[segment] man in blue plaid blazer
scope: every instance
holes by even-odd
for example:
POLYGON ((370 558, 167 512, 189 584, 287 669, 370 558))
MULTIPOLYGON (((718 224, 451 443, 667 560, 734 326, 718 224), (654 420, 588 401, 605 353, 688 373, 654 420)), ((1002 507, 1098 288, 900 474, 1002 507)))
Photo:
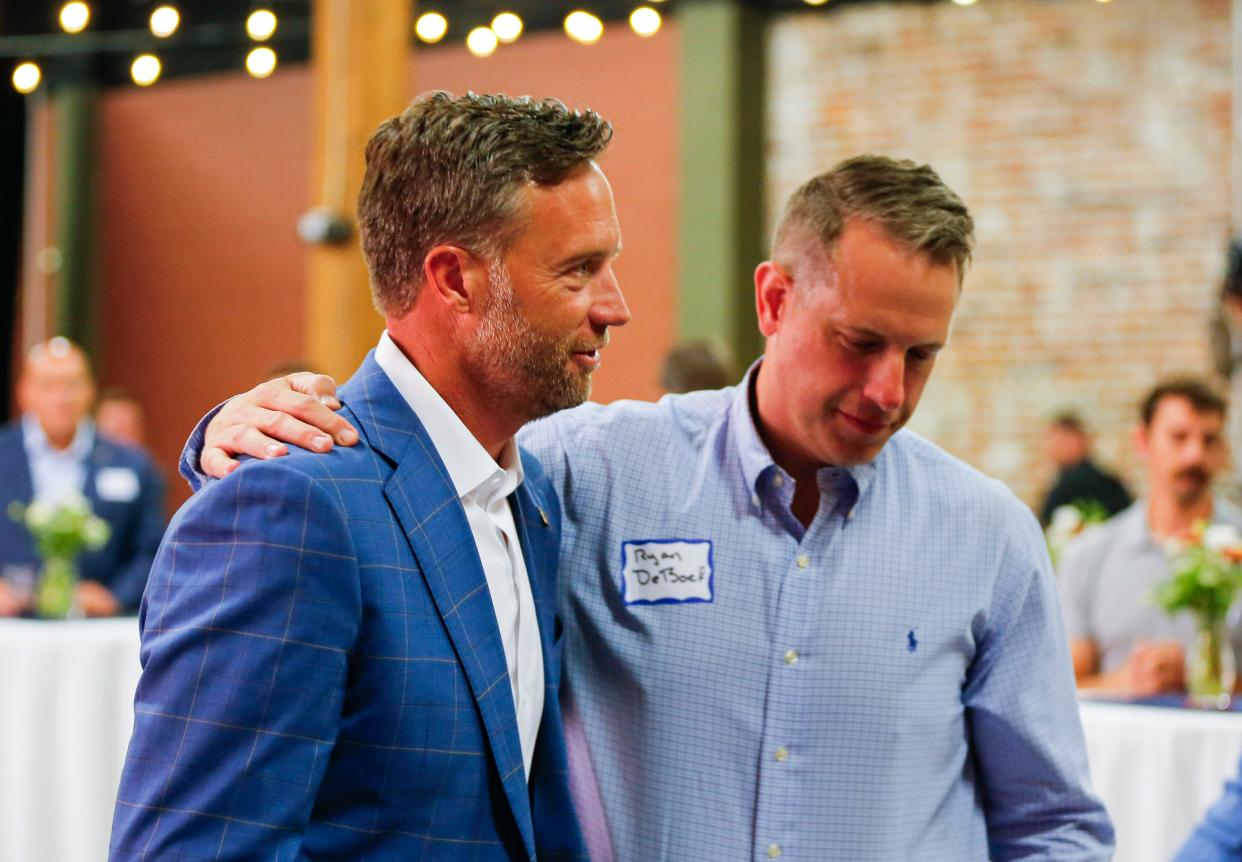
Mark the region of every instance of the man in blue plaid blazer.
POLYGON ((563 729, 557 702, 561 646, 555 613, 560 507, 537 462, 517 449, 512 437, 523 422, 585 400, 608 326, 624 324, 629 315, 610 265, 621 244, 610 188, 593 160, 609 141, 611 127, 594 112, 571 112, 558 102, 438 93, 422 97, 378 129, 369 144, 358 218, 376 302, 388 329, 341 393, 344 417, 358 429, 359 444, 318 457, 301 450, 277 461, 250 461, 194 497, 175 517, 152 572, 141 610, 143 672, 136 698, 136 719, 117 802, 111 846, 113 860, 550 860, 586 857, 569 798, 563 729))

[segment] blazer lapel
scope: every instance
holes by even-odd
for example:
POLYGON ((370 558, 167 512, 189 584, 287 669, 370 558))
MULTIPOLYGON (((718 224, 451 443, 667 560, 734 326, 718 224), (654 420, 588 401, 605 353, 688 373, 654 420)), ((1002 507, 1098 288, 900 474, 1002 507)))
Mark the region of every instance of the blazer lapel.
POLYGON ((96 484, 96 476, 101 469, 112 462, 112 449, 99 438, 97 433, 92 448, 85 462, 85 473, 83 491, 83 496, 90 502, 92 511, 98 513, 101 504, 96 484))
POLYGON ((554 632, 556 603, 554 572, 548 571, 549 567, 547 543, 548 539, 547 504, 539 499, 536 493, 531 490, 529 482, 524 482, 513 496, 515 515, 515 523, 534 600, 544 658, 545 674, 550 667, 550 650, 555 638, 554 632))
POLYGON ((359 371, 341 391, 342 399, 359 419, 360 431, 372 446, 397 463, 396 469, 385 485, 385 492, 418 561, 427 587, 436 604, 479 709, 490 746, 507 797, 530 856, 534 857, 535 847, 528 792, 510 680, 492 600, 472 532, 448 473, 419 420, 370 354, 359 371))

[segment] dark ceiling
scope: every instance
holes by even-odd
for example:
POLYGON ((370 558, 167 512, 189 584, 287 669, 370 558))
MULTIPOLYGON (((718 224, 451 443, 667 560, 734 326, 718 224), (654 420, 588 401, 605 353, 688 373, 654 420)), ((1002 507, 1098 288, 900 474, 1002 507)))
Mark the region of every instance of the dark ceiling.
MULTIPOLYGON (((56 19, 63 0, 0 0, 0 67, 25 59, 38 59, 51 86, 59 79, 88 77, 105 86, 128 82, 129 64, 137 52, 158 51, 166 78, 239 68, 251 45, 242 24, 251 10, 261 6, 275 11, 281 23, 270 43, 284 63, 307 58, 311 0, 123 0, 88 0, 93 14, 87 31, 74 37, 61 32, 56 19), (179 32, 167 40, 156 39, 146 28, 150 11, 162 2, 172 3, 181 13, 182 23, 179 32)), ((645 2, 675 17, 676 0, 442 0, 418 3, 419 11, 438 10, 448 18, 450 30, 442 44, 460 43, 471 28, 488 23, 495 13, 508 8, 523 17, 527 32, 560 29, 566 12, 581 7, 609 21, 624 21, 633 9, 645 2)), ((811 10, 802 0, 738 0, 766 11, 811 10)), ((814 10, 823 13, 869 0, 831 0, 814 10)))

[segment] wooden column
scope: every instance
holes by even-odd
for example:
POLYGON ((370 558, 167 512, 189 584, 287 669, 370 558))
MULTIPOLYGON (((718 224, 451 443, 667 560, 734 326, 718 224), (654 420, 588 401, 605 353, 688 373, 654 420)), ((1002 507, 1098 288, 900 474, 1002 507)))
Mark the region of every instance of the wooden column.
POLYGON ((681 48, 682 113, 681 117, 680 290, 679 337, 717 337, 730 345, 744 366, 763 349, 755 314, 753 270, 767 256, 767 239, 764 233, 764 176, 765 14, 743 0, 684 0, 676 7, 681 48))
MULTIPOLYGON (((1231 21, 1233 66, 1231 159, 1232 163, 1232 231, 1234 237, 1242 237, 1242 0, 1233 0, 1231 21)), ((1234 459, 1242 458, 1242 453, 1235 451, 1234 459)))
POLYGON ((347 243, 310 246, 305 347, 307 359, 343 383, 377 339, 384 324, 371 304, 367 271, 360 250, 356 227, 356 200, 363 176, 365 143, 381 121, 401 111, 408 100, 407 88, 412 6, 411 0, 314 0, 312 46, 314 77, 315 146, 312 173, 312 205, 329 209, 347 218, 352 230, 347 243))
POLYGON ((55 122, 55 193, 56 241, 59 252, 59 265, 56 273, 55 334, 63 335, 79 343, 96 364, 101 360, 97 352, 98 291, 95 254, 96 217, 96 92, 94 86, 83 79, 62 84, 51 96, 55 122))

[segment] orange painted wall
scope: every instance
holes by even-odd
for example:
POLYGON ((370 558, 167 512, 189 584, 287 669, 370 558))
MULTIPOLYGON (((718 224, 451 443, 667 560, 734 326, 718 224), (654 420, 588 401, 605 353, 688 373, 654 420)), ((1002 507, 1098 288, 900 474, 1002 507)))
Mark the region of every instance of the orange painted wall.
MULTIPOLYGON (((102 382, 132 388, 148 407, 151 448, 171 479, 182 443, 200 413, 229 394, 250 387, 271 364, 301 355, 306 261, 293 229, 298 216, 310 203, 310 70, 290 67, 264 82, 233 74, 164 83, 149 90, 121 88, 101 98, 99 153, 102 382)), ((421 51, 411 60, 410 95, 432 88, 557 96, 572 106, 590 106, 613 120, 617 135, 602 163, 614 186, 626 249, 617 266, 635 321, 616 333, 596 382, 595 398, 656 397, 659 361, 676 336, 677 34, 672 27, 645 41, 614 25, 601 43, 589 48, 572 44, 560 34, 535 34, 483 61, 454 46, 421 51)), ((173 504, 185 499, 181 481, 169 482, 173 504)))

